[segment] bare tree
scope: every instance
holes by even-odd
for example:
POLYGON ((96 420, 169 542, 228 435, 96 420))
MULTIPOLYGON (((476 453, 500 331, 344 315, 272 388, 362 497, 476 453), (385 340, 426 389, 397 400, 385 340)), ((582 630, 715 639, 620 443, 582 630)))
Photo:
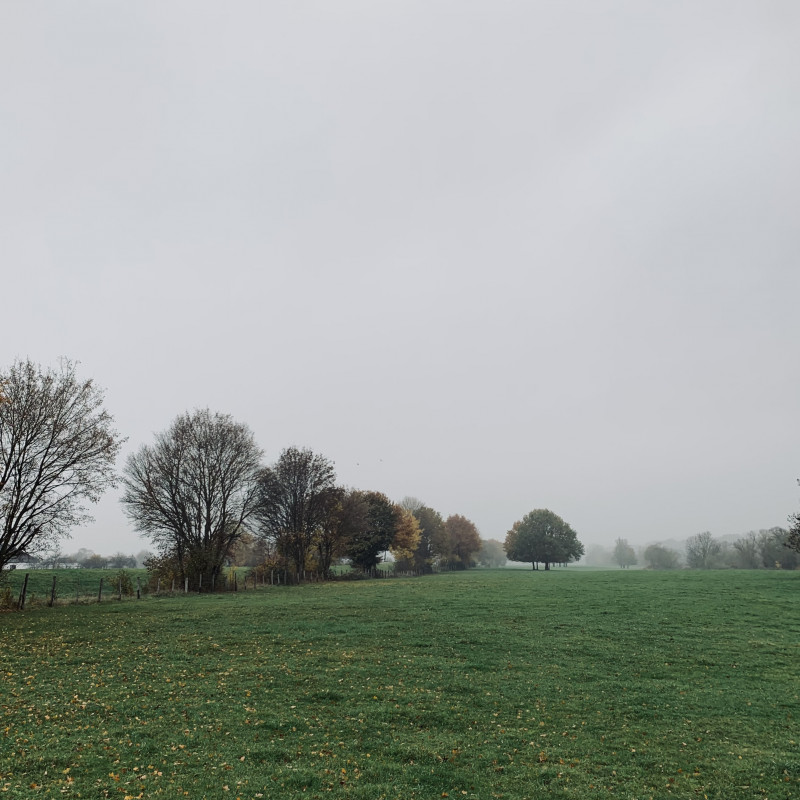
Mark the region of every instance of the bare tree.
POLYGON ((717 558, 721 551, 721 543, 713 537, 710 532, 706 531, 690 537, 686 543, 686 563, 690 568, 709 569, 713 567, 717 562, 717 558))
POLYGON ((616 539, 613 554, 614 561, 622 568, 627 568, 637 563, 637 558, 633 547, 628 543, 627 539, 620 538, 616 539))
POLYGON ((255 509, 261 453, 250 429, 227 415, 213 414, 207 409, 184 414, 176 419, 167 431, 157 435, 155 445, 143 447, 129 458, 124 469, 122 504, 137 529, 148 536, 161 555, 173 557, 179 575, 210 589, 221 570, 225 558, 232 545, 245 531, 245 524, 255 509))
POLYGON ((274 467, 263 470, 259 479, 259 496, 256 515, 262 537, 274 540, 280 554, 293 564, 298 575, 305 567, 307 556, 331 502, 330 492, 335 486, 335 473, 333 463, 309 449, 285 448, 274 467))
POLYGON ((18 555, 54 548, 74 525, 92 520, 86 505, 96 502, 107 488, 115 485, 114 462, 123 441, 113 427, 113 419, 103 407, 104 393, 90 380, 79 380, 74 362, 63 360, 58 370, 45 369, 28 360, 15 362, 7 373, 0 375, 0 567, 18 555))

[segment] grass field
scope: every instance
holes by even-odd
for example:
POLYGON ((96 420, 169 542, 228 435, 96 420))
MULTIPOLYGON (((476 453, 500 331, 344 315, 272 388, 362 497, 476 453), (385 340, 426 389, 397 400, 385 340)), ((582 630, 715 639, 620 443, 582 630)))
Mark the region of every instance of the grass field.
POLYGON ((0 615, 0 792, 12 797, 361 798, 695 798, 788 800, 800 796, 800 679, 800 573, 722 572, 568 571, 475 571, 409 579, 308 585, 199 597, 195 595, 37 609, 0 615))

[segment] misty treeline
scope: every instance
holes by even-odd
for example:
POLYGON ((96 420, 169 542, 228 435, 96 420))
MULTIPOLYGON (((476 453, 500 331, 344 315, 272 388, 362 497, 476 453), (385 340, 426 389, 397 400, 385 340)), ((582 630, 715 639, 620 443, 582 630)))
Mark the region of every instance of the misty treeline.
POLYGON ((707 531, 691 536, 681 545, 673 547, 662 544, 651 544, 638 551, 623 538, 617 539, 613 548, 594 546, 588 549, 585 563, 599 565, 615 564, 624 569, 638 564, 651 569, 662 570, 686 568, 695 569, 775 569, 793 570, 800 568, 800 521, 797 514, 792 516, 793 527, 789 530, 779 527, 752 531, 737 537, 717 538, 707 531))
MULTIPOLYGON (((329 576, 334 564, 344 559, 357 570, 372 570, 387 552, 391 552, 397 568, 423 572, 438 568, 467 568, 473 565, 501 566, 507 557, 546 566, 580 559, 584 549, 569 525, 547 509, 536 509, 514 525, 503 543, 481 540, 473 522, 458 514, 446 517, 412 497, 395 504, 381 492, 339 486, 332 462, 320 454, 291 446, 271 465, 263 465, 263 453, 246 425, 207 410, 180 415, 167 430, 129 457, 123 469, 123 507, 137 529, 148 537, 155 551, 148 566, 211 587, 226 562, 301 574, 306 570, 329 576)), ((114 464, 124 442, 104 404, 104 392, 90 379, 79 378, 76 363, 63 358, 55 369, 45 367, 20 359, 0 374, 0 567, 47 552, 53 564, 71 560, 84 566, 122 567, 140 563, 143 556, 80 554, 63 557, 58 545, 74 526, 92 520, 87 509, 119 481, 114 464)), ((619 539, 610 558, 625 567, 640 563, 653 568, 697 567, 796 568, 800 559, 800 513, 790 516, 790 527, 750 533, 731 543, 705 533, 689 539, 683 552, 653 544, 640 553, 619 539)))
POLYGON ((475 524, 457 513, 446 518, 417 499, 408 497, 396 504, 379 491, 350 488, 338 485, 333 461, 308 449, 287 447, 272 465, 263 465, 263 453, 249 428, 226 415, 200 410, 179 416, 167 430, 129 456, 123 470, 123 508, 136 529, 148 537, 157 553, 146 563, 152 573, 163 579, 171 576, 200 589, 213 589, 229 561, 261 571, 290 573, 297 580, 310 573, 331 578, 333 566, 345 560, 355 571, 370 572, 391 552, 397 570, 427 572, 437 569, 464 569, 475 565, 482 543, 475 524))

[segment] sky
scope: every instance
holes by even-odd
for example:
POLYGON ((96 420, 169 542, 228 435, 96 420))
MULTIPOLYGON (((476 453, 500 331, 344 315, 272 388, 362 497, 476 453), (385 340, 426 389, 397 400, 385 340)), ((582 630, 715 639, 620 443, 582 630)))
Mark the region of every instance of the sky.
MULTIPOLYGON (((334 461, 342 485, 419 498, 444 515, 459 513, 474 521, 484 538, 502 539, 513 523, 534 508, 550 508, 571 524, 584 544, 651 543, 706 531, 722 536, 783 524, 800 507, 799 204, 800 181, 800 5, 793 0, 655 1, 318 0, 29 2, 0 4, 0 136, 1 370, 20 357, 53 367, 65 355, 100 386, 126 444, 118 465, 186 410, 209 408, 251 426, 269 464, 288 446, 308 447, 334 461)), ((127 521, 114 489, 94 509, 95 523, 74 531, 64 551, 136 552, 149 546, 127 521)))

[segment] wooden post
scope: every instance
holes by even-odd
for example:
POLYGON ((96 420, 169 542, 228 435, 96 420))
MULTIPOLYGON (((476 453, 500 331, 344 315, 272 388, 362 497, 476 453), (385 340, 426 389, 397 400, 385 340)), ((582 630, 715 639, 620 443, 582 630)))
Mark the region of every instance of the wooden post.
POLYGON ((160 583, 161 581, 160 576, 157 580, 157 588, 156 595, 159 595, 160 593, 160 583))
POLYGON ((274 570, 271 570, 270 573, 270 584, 271 586, 274 585, 274 570))
POLYGON ((200 573, 199 578, 199 587, 198 591, 201 592, 202 592, 202 573, 200 573))
POLYGON ((121 601, 122 599, 122 582, 121 577, 118 581, 118 600, 121 601))
POLYGON ((53 577, 51 591, 49 606, 53 607, 55 599, 56 593, 56 576, 54 573, 53 577))
POLYGON ((98 595, 98 603, 100 603, 102 598, 102 596, 103 578, 101 576, 100 581, 98 595))
POLYGON ((137 576, 137 599, 138 601, 141 597, 141 592, 140 577, 137 576))
POLYGON ((184 593, 188 593, 188 577, 185 577, 184 582, 184 593))
POLYGON ((237 572, 234 572, 234 576, 233 584, 234 592, 238 592, 237 572))
POLYGON ((18 602, 18 610, 24 610, 25 599, 26 597, 27 588, 29 573, 26 573, 21 591, 18 602))

